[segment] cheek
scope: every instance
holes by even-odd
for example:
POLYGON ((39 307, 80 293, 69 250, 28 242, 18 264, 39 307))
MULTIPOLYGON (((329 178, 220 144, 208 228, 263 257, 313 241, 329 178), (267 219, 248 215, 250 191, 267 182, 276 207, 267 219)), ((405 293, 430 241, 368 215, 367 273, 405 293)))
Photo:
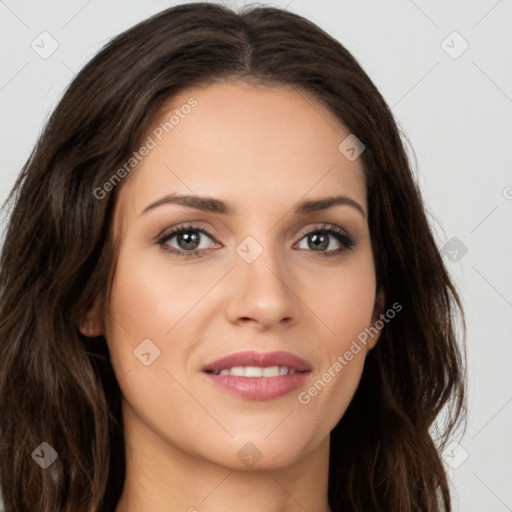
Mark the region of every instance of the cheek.
MULTIPOLYGON (((323 327, 317 326, 317 332, 323 332, 318 348, 323 354, 322 363, 310 385, 298 396, 299 403, 314 417, 322 418, 325 423, 320 428, 324 431, 328 431, 336 425, 349 405, 358 386, 363 371, 366 354, 371 345, 367 330, 372 324, 375 301, 376 285, 373 262, 370 258, 362 258, 356 263, 339 269, 335 274, 318 276, 305 301, 314 305, 313 309, 323 327)), ((374 337, 372 343, 379 338, 374 337)))
POLYGON ((111 296, 110 311, 113 321, 113 328, 121 327, 134 338, 157 338, 161 338, 174 328, 201 299, 212 283, 198 273, 192 274, 192 267, 178 266, 172 267, 162 258, 141 258, 137 259, 127 256, 119 259, 111 296))
POLYGON ((119 258, 111 294, 109 317, 106 332, 112 363, 126 406, 127 421, 137 424, 141 421, 160 438, 172 440, 192 453, 197 451, 194 440, 200 438, 205 423, 205 411, 192 399, 183 386, 186 381, 183 362, 188 352, 186 344, 187 334, 182 331, 189 318, 195 318, 192 310, 211 285, 199 276, 193 281, 179 268, 169 270, 169 265, 163 266, 154 261, 150 264, 125 255, 119 258), (180 421, 176 421, 176 411, 179 411, 180 421))
POLYGON ((342 266, 337 270, 326 273, 317 273, 313 284, 302 288, 309 290, 303 292, 307 298, 308 304, 313 304, 312 309, 324 327, 321 332, 324 332, 323 341, 326 348, 332 355, 341 354, 347 350, 353 340, 370 325, 374 311, 376 288, 376 283, 373 264, 370 258, 362 258, 350 265, 342 266))
POLYGON ((178 383, 186 380, 187 362, 197 340, 201 338, 205 322, 214 307, 208 308, 208 292, 224 273, 223 269, 213 268, 208 272, 198 272, 194 265, 171 265, 165 257, 135 257, 136 251, 127 246, 118 259, 111 295, 108 320, 106 327, 106 337, 115 373, 125 397, 138 412, 147 411, 152 400, 156 400, 152 406, 155 411, 164 404, 173 403, 187 416, 186 407, 195 407, 178 383))

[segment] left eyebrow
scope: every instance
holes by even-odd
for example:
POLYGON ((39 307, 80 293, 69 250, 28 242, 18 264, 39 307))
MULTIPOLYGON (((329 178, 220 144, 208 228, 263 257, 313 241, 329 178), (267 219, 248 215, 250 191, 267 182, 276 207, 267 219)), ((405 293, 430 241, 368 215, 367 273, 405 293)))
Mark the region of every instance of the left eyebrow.
POLYGON ((328 209, 337 205, 345 205, 350 206, 357 210, 364 218, 366 218, 366 214, 362 206, 356 200, 344 195, 324 198, 301 202, 294 210, 294 214, 303 214, 328 209))
MULTIPOLYGON (((236 210, 233 205, 225 201, 216 198, 191 195, 170 194, 147 206, 143 211, 141 215, 160 206, 168 204, 175 204, 216 214, 229 215, 235 214, 236 210)), ((356 200, 344 195, 335 196, 305 201, 299 204, 294 208, 293 213, 299 215, 303 215, 309 213, 328 209, 334 206, 341 205, 349 206, 355 209, 366 219, 366 214, 362 206, 356 200)))

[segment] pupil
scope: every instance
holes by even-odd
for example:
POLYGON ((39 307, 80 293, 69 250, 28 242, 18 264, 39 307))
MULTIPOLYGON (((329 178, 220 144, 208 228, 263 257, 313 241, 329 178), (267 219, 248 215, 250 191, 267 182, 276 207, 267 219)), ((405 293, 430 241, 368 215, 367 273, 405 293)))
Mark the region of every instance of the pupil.
MULTIPOLYGON (((199 240, 199 235, 196 233, 189 232, 185 233, 178 234, 178 241, 180 246, 184 249, 195 249, 199 240)), ((328 246, 328 238, 325 234, 317 235, 319 234, 310 235, 311 246, 318 249, 326 249, 328 246)))
POLYGON ((315 248, 326 249, 328 246, 328 237, 324 234, 319 235, 317 234, 313 234, 315 235, 311 235, 311 241, 315 248), (323 241, 321 240, 323 237, 323 241))
POLYGON ((186 249, 193 249, 197 248, 193 244, 197 244, 199 239, 199 235, 196 233, 187 232, 189 233, 182 233, 178 235, 178 242, 181 248, 186 249), (179 243, 183 240, 184 244, 179 243))

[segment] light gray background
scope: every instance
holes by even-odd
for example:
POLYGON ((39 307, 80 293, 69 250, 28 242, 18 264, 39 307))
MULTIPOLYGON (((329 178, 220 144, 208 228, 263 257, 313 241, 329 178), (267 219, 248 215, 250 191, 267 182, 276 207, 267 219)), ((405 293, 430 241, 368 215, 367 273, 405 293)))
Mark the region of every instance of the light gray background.
MULTIPOLYGON (((501 512, 512 510, 512 445, 510 430, 512 420, 512 280, 508 269, 512 258, 512 0, 442 1, 413 0, 373 1, 286 0, 260 3, 285 7, 312 20, 336 38, 353 53, 381 91, 412 144, 417 158, 417 174, 440 246, 455 236, 468 250, 462 257, 461 249, 446 255, 447 264, 462 294, 467 313, 470 411, 468 429, 444 458, 455 490, 455 510, 466 512, 501 512), (463 48, 464 42, 451 33, 456 30, 470 46, 459 57, 451 58, 463 48)), ((1 155, 0 198, 3 202, 46 119, 68 82, 108 39, 150 15, 179 2, 163 1, 107 1, 103 0, 31 1, 0 0, 0 113, 0 149, 1 155), (30 46, 46 30, 60 45, 52 55, 44 60, 30 46)))

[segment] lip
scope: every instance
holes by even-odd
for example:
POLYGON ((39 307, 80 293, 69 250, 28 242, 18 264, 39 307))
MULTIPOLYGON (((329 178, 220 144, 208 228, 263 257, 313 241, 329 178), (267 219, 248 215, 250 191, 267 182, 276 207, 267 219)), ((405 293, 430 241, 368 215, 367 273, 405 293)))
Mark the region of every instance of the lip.
POLYGON ((228 393, 249 400, 272 400, 283 396, 303 386, 311 374, 313 368, 307 361, 293 354, 286 352, 280 352, 260 353, 252 351, 246 351, 229 355, 206 365, 202 371, 215 386, 228 393), (212 372, 238 366, 250 366, 261 367, 284 366, 295 369, 296 374, 273 377, 245 377, 229 375, 219 375, 212 372))
POLYGON ((262 353, 253 351, 245 351, 235 353, 219 359, 203 367, 202 371, 208 372, 219 371, 223 369, 239 366, 271 367, 274 366, 286 366, 294 369, 299 372, 311 371, 312 367, 307 361, 295 355, 288 352, 278 351, 266 353, 262 353))

